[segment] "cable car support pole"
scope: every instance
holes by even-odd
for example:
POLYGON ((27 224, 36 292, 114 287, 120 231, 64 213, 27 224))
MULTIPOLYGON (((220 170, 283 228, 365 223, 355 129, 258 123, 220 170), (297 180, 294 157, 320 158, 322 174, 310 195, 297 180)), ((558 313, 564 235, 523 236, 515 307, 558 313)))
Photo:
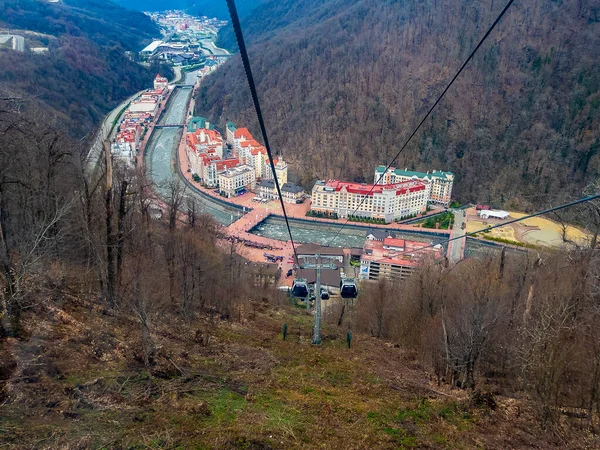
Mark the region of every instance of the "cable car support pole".
MULTIPOLYGON (((321 270, 326 269, 337 270, 338 268, 337 264, 327 263, 321 263, 322 259, 334 260, 337 258, 333 256, 323 256, 318 254, 313 256, 305 255, 298 256, 303 259, 315 258, 316 263, 310 263, 300 264, 302 269, 316 269, 315 298, 315 307, 312 340, 312 345, 319 345, 322 343, 321 332, 321 318, 322 314, 321 303, 321 270)), ((307 309, 310 302, 310 294, 307 300, 307 309)))

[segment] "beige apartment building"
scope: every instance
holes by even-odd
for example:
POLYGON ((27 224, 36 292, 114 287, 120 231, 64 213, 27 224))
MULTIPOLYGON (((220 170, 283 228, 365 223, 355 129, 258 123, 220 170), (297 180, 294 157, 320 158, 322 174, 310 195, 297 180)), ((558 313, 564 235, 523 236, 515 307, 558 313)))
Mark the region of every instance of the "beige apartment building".
POLYGON ((427 173, 404 170, 392 168, 385 172, 386 166, 378 166, 375 171, 374 183, 386 185, 407 181, 414 180, 431 183, 431 186, 429 202, 439 204, 446 206, 450 203, 453 184, 454 176, 451 172, 444 172, 435 170, 427 173))
POLYGON ((218 175, 218 182, 221 195, 223 195, 229 198, 240 195, 255 188, 256 182, 255 172, 253 168, 247 165, 240 165, 221 172, 218 175))
POLYGON ((382 219, 387 223, 425 212, 430 194, 431 184, 415 180, 386 185, 372 185, 344 182, 335 180, 317 181, 312 190, 312 197, 311 210, 319 212, 335 214, 342 218, 352 215, 377 219, 382 219))

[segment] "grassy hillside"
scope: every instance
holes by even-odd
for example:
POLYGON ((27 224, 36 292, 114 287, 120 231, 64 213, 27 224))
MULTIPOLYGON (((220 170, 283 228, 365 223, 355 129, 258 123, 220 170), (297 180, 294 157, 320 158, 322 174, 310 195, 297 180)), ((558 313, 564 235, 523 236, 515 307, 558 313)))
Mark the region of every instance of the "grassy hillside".
POLYGON ((401 349, 364 335, 355 335, 351 349, 346 347, 344 330, 327 325, 323 347, 312 347, 308 340, 313 319, 302 310, 252 303, 247 306, 243 323, 228 323, 208 319, 189 325, 180 322, 156 323, 155 340, 159 349, 152 368, 144 367, 137 358, 135 348, 140 339, 136 317, 114 318, 102 314, 95 301, 87 301, 69 289, 61 294, 61 307, 46 305, 34 318, 28 315, 27 326, 35 338, 11 344, 13 353, 26 356, 4 388, 11 401, 4 407, 0 423, 0 439, 7 448, 157 448, 244 449, 322 448, 326 449, 473 448, 499 449, 512 448, 576 449, 593 447, 595 440, 575 431, 545 432, 536 424, 533 410, 523 401, 497 396, 494 400, 435 385, 418 362, 401 349), (205 347, 198 338, 200 331, 210 330, 210 341, 205 347), (280 333, 283 322, 290 326, 287 341, 283 341, 280 333))
MULTIPOLYGON (((344 179, 371 180, 374 167, 390 160, 503 7, 499 2, 483 1, 371 2, 363 0, 268 1, 242 22, 250 48, 250 55, 274 149, 283 153, 308 187, 315 178, 339 177, 344 179)), ((456 192, 461 200, 488 202, 523 208, 538 206, 578 191, 600 173, 600 141, 598 136, 600 95, 599 13, 592 1, 584 0, 576 5, 563 2, 540 2, 530 5, 516 3, 400 159, 397 166, 423 170, 444 169, 457 173, 456 192)), ((207 79, 198 97, 197 111, 221 122, 232 120, 248 125, 258 134, 258 129, 240 60, 234 57, 224 68, 207 79)), ((220 41, 233 44, 233 37, 224 30, 220 41)))
POLYGON ((30 0, 7 0, 0 3, 0 27, 8 28, 15 33, 25 29, 26 45, 48 46, 49 52, 44 55, 36 55, 29 52, 21 53, 8 50, 0 50, 0 91, 3 97, 21 98, 29 107, 41 109, 56 119, 56 124, 74 136, 80 137, 93 129, 107 112, 129 95, 150 85, 157 71, 171 77, 171 69, 156 65, 150 68, 142 66, 133 61, 135 53, 153 38, 160 35, 157 28, 148 17, 138 12, 126 10, 110 2, 101 2, 94 0, 68 0, 63 3, 51 4, 30 0), (39 33, 30 38, 32 31, 39 33), (125 54, 131 50, 131 58, 125 54))

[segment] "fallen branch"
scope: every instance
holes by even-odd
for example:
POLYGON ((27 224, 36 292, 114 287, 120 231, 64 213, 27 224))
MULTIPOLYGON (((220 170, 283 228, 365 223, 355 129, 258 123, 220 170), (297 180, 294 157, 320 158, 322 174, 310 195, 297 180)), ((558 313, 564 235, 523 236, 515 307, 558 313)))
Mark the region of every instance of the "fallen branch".
POLYGON ((186 374, 178 365, 173 362, 171 358, 167 358, 168 361, 179 371, 182 376, 186 376, 186 374))

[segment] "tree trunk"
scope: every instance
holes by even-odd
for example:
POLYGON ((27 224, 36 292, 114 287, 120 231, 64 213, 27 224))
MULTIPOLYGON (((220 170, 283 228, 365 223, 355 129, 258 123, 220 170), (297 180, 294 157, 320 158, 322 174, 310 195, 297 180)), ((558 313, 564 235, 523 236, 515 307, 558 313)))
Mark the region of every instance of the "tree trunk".
POLYGON ((107 259, 106 263, 107 283, 107 295, 109 304, 114 307, 116 306, 115 291, 115 264, 114 257, 115 245, 113 231, 113 223, 112 182, 112 165, 109 145, 105 142, 106 164, 107 168, 106 175, 105 210, 107 259))
POLYGON ((120 199, 119 206, 118 219, 118 223, 117 250, 117 260, 116 279, 117 285, 121 285, 122 266, 123 262, 124 244, 124 229, 126 210, 126 195, 128 186, 128 182, 124 180, 121 185, 120 199))

